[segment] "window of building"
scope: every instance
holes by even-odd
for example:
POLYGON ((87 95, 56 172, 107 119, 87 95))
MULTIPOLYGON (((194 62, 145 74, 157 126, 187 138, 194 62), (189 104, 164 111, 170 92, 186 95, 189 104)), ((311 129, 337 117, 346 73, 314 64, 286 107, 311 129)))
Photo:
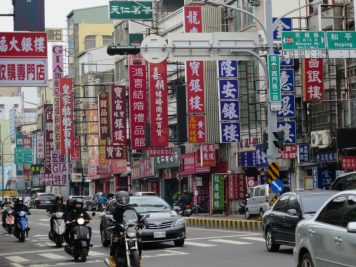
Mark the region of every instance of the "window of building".
POLYGON ((103 41, 103 46, 105 46, 113 43, 113 37, 108 35, 104 35, 103 37, 102 35, 103 41))
POLYGON ((96 36, 94 35, 89 35, 85 37, 84 44, 84 49, 87 50, 91 49, 96 47, 96 36))

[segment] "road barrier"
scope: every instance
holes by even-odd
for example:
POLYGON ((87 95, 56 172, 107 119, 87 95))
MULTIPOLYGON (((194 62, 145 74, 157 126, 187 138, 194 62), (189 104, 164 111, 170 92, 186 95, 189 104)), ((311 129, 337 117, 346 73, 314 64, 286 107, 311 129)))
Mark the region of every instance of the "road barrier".
POLYGON ((185 219, 187 227, 198 227, 207 228, 220 229, 229 230, 246 231, 261 232, 262 230, 262 226, 261 221, 251 220, 226 219, 224 218, 210 218, 190 217, 186 217, 185 219))

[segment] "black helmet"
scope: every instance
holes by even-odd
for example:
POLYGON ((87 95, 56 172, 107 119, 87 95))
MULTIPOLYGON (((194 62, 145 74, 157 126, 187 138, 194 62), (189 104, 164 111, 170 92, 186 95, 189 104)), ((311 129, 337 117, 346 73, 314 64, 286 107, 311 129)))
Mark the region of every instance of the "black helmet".
POLYGON ((128 192, 124 191, 119 191, 121 192, 118 192, 115 196, 117 202, 119 206, 121 206, 126 207, 129 203, 130 197, 128 192))
POLYGON ((64 201, 63 196, 58 195, 55 200, 57 203, 60 199, 62 202, 63 204, 63 199, 64 201))
POLYGON ((77 199, 75 199, 74 202, 74 208, 77 209, 82 209, 84 205, 84 203, 83 199, 79 198, 77 199))
POLYGON ((74 199, 67 199, 66 203, 68 207, 73 207, 74 205, 74 199))

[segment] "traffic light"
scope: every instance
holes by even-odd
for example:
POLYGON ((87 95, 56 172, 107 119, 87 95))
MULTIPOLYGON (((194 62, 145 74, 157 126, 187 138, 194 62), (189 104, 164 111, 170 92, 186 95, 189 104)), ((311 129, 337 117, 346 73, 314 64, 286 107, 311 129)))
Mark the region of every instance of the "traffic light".
POLYGON ((263 135, 263 150, 266 151, 268 150, 268 133, 264 132, 263 135))
POLYGON ((285 145, 284 142, 284 133, 283 131, 279 131, 277 132, 273 132, 273 134, 276 140, 274 141, 273 142, 276 147, 282 150, 283 150, 285 145))
POLYGON ((132 46, 126 45, 128 46, 112 45, 108 45, 107 48, 107 54, 111 56, 116 55, 135 55, 140 53, 140 47, 132 46))

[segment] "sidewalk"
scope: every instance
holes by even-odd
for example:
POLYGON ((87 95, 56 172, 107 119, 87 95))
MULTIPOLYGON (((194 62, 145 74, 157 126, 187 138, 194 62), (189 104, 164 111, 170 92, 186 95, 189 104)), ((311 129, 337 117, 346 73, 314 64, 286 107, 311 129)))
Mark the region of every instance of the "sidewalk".
POLYGON ((186 225, 190 227, 197 227, 208 228, 230 230, 243 231, 262 232, 262 225, 260 220, 245 220, 244 215, 236 214, 232 215, 214 214, 213 215, 209 214, 200 214, 196 215, 194 214, 190 217, 185 217, 186 225))

